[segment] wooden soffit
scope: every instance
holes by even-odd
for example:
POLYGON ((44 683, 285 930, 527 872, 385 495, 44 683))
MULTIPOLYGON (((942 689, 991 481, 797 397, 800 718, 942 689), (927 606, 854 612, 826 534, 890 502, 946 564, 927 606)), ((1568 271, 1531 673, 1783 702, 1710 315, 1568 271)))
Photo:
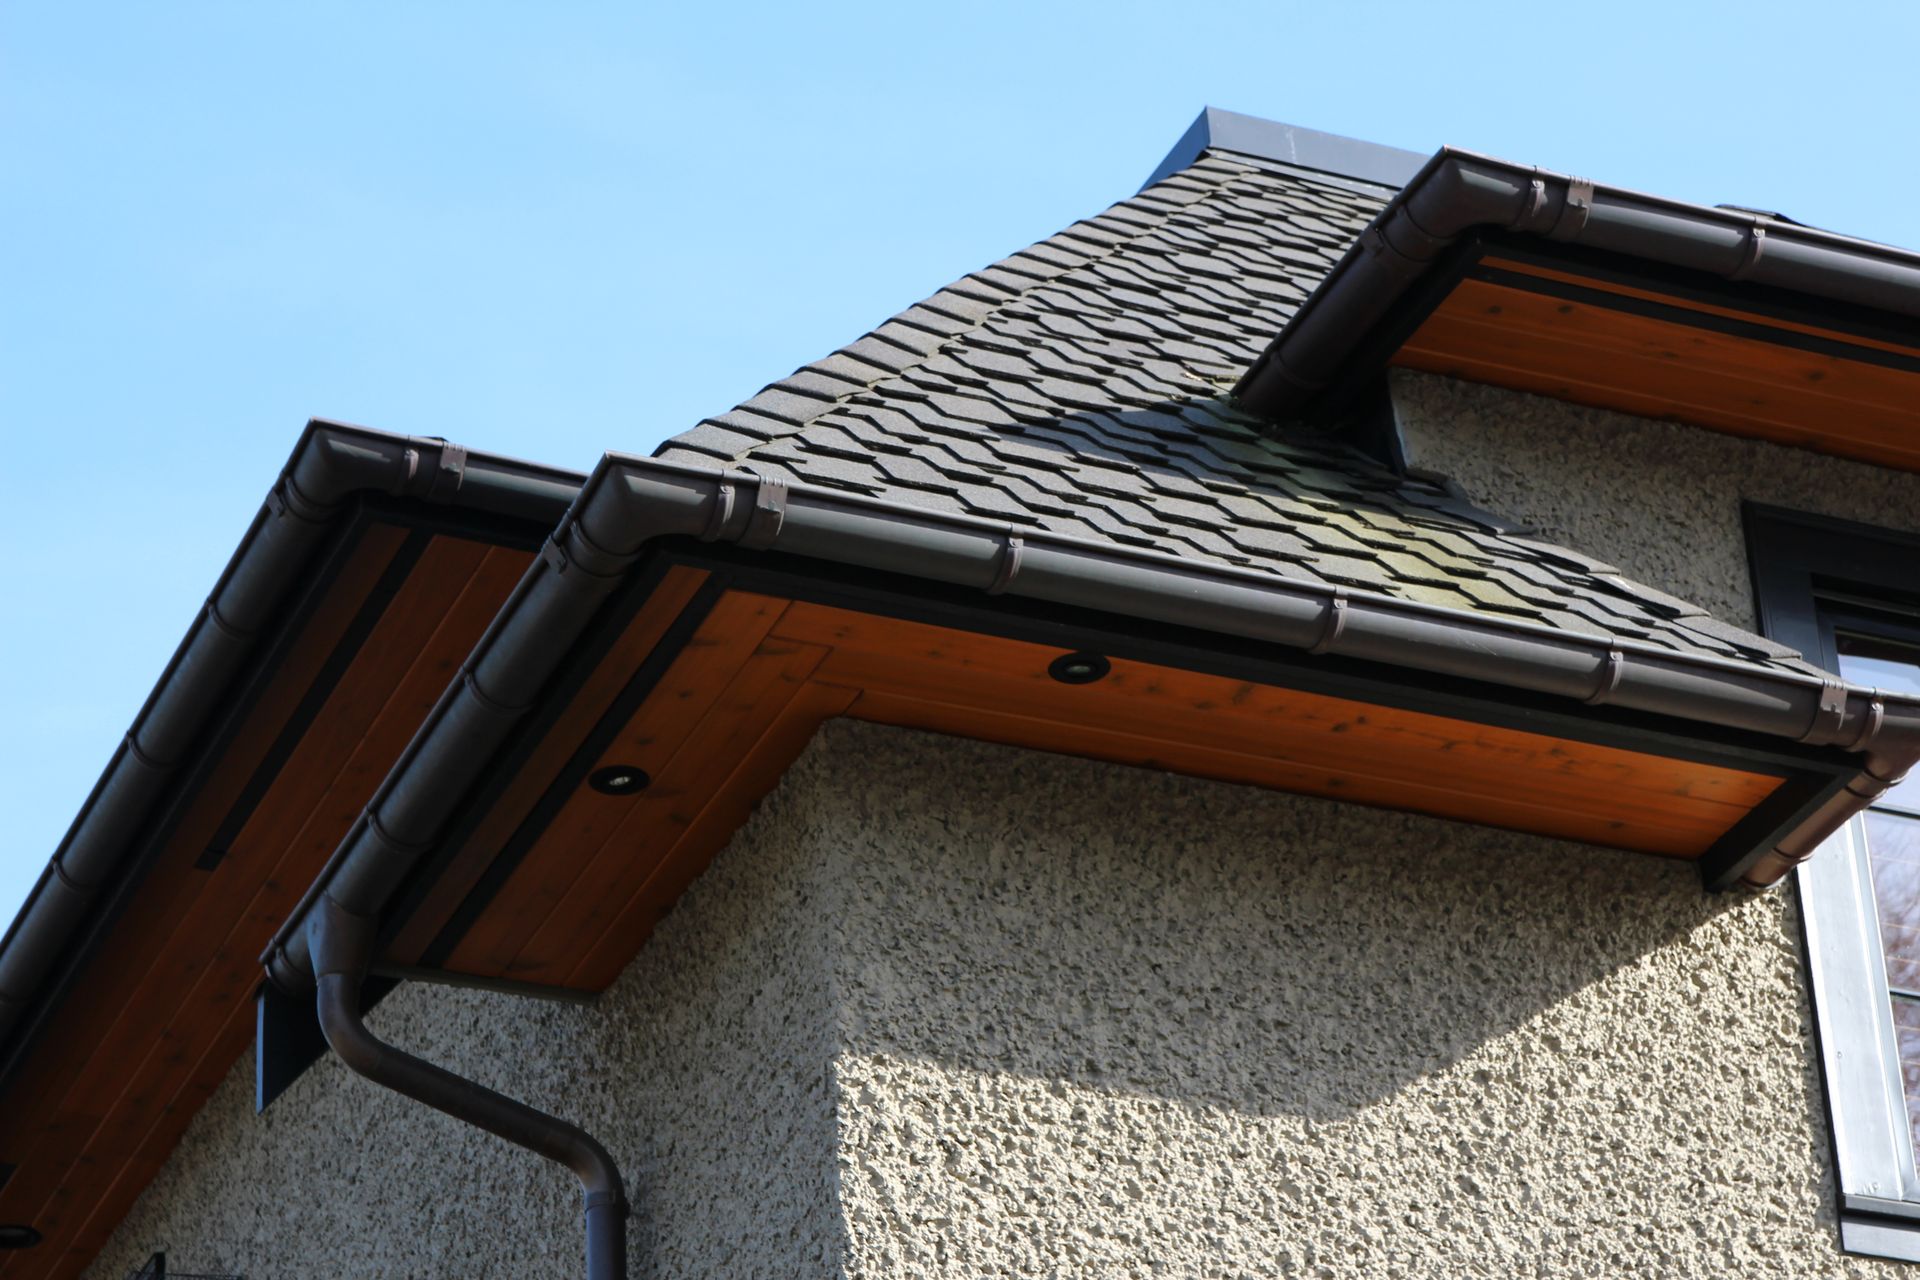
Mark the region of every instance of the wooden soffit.
POLYGON ((79 1275, 166 1161, 201 1106, 231 1073, 253 1038, 260 952, 325 864, 528 566, 544 531, 542 525, 421 504, 367 503, 344 520, 256 661, 236 678, 229 711, 133 856, 118 902, 81 955, 0 1085, 0 1222, 31 1224, 45 1239, 33 1249, 0 1252, 3 1280, 79 1275))
POLYGON ((839 716, 1402 810, 1680 859, 1709 859, 1765 837, 1846 776, 1809 754, 1671 736, 1625 713, 1574 714, 1515 701, 1497 705, 1459 684, 1420 688, 1306 656, 1289 665, 1138 635, 1120 636, 1057 618, 754 570, 714 557, 654 562, 579 655, 560 695, 476 794, 490 799, 468 813, 405 903, 385 960, 390 966, 593 993, 608 986, 826 720, 839 716))
POLYGON ((1495 240, 1464 242, 1432 283, 1405 302, 1389 338, 1388 358, 1397 365, 1649 417, 1675 421, 1905 470, 1920 470, 1920 330, 1879 317, 1676 271, 1664 272, 1591 253, 1495 240))

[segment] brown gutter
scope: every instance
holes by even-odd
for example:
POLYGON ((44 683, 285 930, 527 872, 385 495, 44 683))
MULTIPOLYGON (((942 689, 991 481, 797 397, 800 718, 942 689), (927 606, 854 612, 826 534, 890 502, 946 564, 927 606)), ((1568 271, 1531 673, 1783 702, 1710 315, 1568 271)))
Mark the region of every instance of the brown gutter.
POLYGON ((1444 147, 1384 208, 1235 387, 1235 395, 1249 410, 1278 421, 1303 417, 1321 394, 1341 383, 1362 343, 1458 241, 1478 232, 1500 231, 1524 234, 1801 294, 1805 297, 1920 318, 1920 254, 1834 234, 1758 213, 1689 204, 1444 147))
POLYGON ((1845 791, 1806 820, 1747 873, 1753 884, 1773 880, 1920 759, 1920 700, 1846 684, 1834 678, 1667 650, 1621 638, 1581 634, 1090 541, 674 462, 609 455, 337 852, 261 959, 274 980, 291 993, 313 989, 305 920, 323 899, 356 916, 378 917, 414 865, 430 850, 512 728, 531 708, 589 622, 654 540, 673 537, 719 542, 1204 630, 1261 642, 1643 712, 1858 753, 1862 768, 1845 791))

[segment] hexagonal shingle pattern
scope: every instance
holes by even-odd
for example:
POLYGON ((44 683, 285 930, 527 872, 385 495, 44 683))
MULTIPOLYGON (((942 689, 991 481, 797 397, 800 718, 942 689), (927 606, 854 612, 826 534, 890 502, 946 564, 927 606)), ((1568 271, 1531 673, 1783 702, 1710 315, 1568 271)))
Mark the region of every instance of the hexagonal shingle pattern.
POLYGON ((1103 213, 962 279, 845 347, 660 446, 658 457, 730 465, 785 481, 853 491, 902 503, 1392 595, 1398 598, 1795 670, 1811 670, 1791 651, 1717 621, 1687 603, 1623 579, 1611 566, 1541 542, 1467 503, 1441 478, 1397 475, 1340 442, 1276 430, 1232 405, 1228 391, 1392 193, 1230 153, 1207 152, 1192 165, 1103 213))

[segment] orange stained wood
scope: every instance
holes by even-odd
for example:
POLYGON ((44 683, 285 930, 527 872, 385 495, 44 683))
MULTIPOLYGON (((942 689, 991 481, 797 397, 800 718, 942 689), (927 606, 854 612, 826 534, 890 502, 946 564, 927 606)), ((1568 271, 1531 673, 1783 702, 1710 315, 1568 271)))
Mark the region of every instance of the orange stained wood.
POLYGON ((414 965, 442 930, 485 871, 493 853, 504 847, 548 786, 578 750, 594 726, 708 577, 705 571, 677 565, 667 571, 642 608, 637 610, 554 723, 490 806, 393 941, 387 958, 414 965))
MULTIPOLYGON (((1910 470, 1920 469, 1920 372, 1795 347, 1760 336, 1738 336, 1702 328, 1679 319, 1634 314, 1594 301, 1572 301, 1506 283, 1463 279, 1396 354, 1396 364, 1647 416, 1685 421, 1723 431, 1910 470)), ((1847 343, 1863 352, 1888 351, 1920 359, 1919 349, 1668 297, 1534 266, 1500 261, 1491 264, 1552 280, 1566 279, 1629 297, 1652 299, 1699 314, 1738 318, 1789 335, 1801 334, 1847 343)))
POLYGON ((700 873, 827 718, 837 715, 1432 814, 1675 857, 1696 857, 1778 787, 1780 778, 1200 673, 1121 661, 1095 685, 1063 685, 1046 674, 1055 648, 746 593, 730 592, 593 764, 643 767, 654 780, 644 792, 620 798, 578 788, 453 955, 449 968, 599 991, 623 970, 683 889, 700 873))
POLYGON ((0 1277, 77 1274, 103 1243, 213 1089, 228 1076, 246 1043, 261 950, 323 864, 522 573, 531 555, 449 535, 430 539, 217 866, 201 871, 192 864, 337 644, 405 534, 375 525, 250 713, 218 770, 162 853, 140 901, 88 969, 12 1087, 0 1123, 0 1158, 20 1166, 0 1195, 0 1221, 32 1221, 48 1238, 36 1250, 0 1254, 0 1277))

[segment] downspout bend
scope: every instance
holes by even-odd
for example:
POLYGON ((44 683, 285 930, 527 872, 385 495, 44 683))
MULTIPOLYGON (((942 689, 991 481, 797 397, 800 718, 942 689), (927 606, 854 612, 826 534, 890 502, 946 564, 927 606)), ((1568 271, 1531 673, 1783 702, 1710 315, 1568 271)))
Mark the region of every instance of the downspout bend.
POLYGON ((349 1069, 371 1081, 569 1168, 583 1185, 586 1234, 586 1273, 588 1280, 627 1280, 625 1220, 629 1209, 617 1165, 604 1146, 580 1128, 425 1061, 380 1040, 364 1025, 359 994, 375 946, 376 922, 343 909, 329 896, 321 895, 308 919, 307 936, 316 979, 316 1006, 320 1026, 331 1049, 349 1069))

